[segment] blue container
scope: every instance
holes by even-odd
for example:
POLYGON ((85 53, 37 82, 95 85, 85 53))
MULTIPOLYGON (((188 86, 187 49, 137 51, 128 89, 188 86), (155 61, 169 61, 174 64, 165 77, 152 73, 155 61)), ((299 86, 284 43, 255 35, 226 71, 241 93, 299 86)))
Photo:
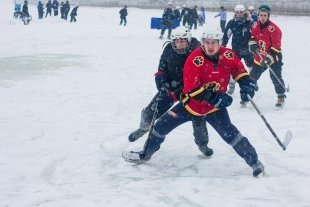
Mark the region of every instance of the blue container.
MULTIPOLYGON (((158 29, 158 30, 162 29, 162 18, 154 17, 152 17, 151 20, 151 29, 158 29)), ((173 29, 174 29, 180 26, 180 21, 179 19, 175 19, 174 22, 173 29)))

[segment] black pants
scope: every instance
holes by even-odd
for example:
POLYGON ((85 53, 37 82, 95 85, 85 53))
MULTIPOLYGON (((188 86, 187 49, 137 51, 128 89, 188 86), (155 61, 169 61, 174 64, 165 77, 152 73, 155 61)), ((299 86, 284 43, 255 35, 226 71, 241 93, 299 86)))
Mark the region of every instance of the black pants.
POLYGON ((125 27, 127 23, 126 17, 120 17, 120 26, 121 24, 122 26, 123 22, 125 27))
MULTIPOLYGON (((270 77, 274 86, 276 94, 279 96, 277 97, 281 97, 285 95, 285 90, 273 74, 270 71, 270 77)), ((260 80, 259 79, 264 71, 268 68, 258 65, 254 63, 253 67, 250 73, 250 76, 256 80, 260 80)), ((280 61, 278 62, 277 62, 272 65, 271 64, 271 69, 274 71, 278 78, 282 83, 285 86, 284 81, 282 78, 282 67, 283 63, 280 61)))

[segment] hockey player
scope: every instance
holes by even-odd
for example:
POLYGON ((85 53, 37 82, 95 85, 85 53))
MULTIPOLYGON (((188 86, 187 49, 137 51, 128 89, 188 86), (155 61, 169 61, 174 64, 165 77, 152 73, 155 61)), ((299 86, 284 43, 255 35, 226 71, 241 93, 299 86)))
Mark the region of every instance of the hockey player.
POLYGON ((270 19, 270 14, 271 10, 269 6, 265 5, 259 6, 259 20, 253 24, 252 35, 249 44, 249 51, 254 54, 254 64, 252 69, 249 75, 256 80, 258 80, 264 71, 269 67, 276 73, 277 79, 270 71, 270 77, 274 86, 278 99, 276 103, 276 107, 281 107, 284 105, 286 96, 285 93, 284 82, 282 78, 282 58, 281 45, 282 33, 279 27, 274 23, 270 19), (282 85, 278 82, 281 81, 282 85))
POLYGON ((72 10, 70 14, 71 20, 70 18, 70 22, 76 22, 77 11, 79 7, 79 6, 77 3, 76 5, 72 10))
POLYGON ((190 8, 185 4, 184 3, 182 9, 181 13, 182 25, 186 27, 188 23, 188 16, 190 8))
MULTIPOLYGON (((192 37, 190 30, 184 27, 180 27, 172 32, 172 41, 166 45, 161 56, 159 64, 158 71, 155 75, 155 79, 158 92, 146 108, 142 109, 141 118, 139 129, 133 132, 129 136, 129 141, 133 142, 141 137, 150 130, 151 121, 155 110, 154 105, 158 102, 157 108, 158 112, 156 119, 166 112, 179 98, 183 87, 183 66, 189 54, 196 48, 200 47, 200 43, 197 39, 192 37)), ((213 155, 213 150, 208 147, 208 134, 205 121, 200 117, 192 121, 193 125, 195 141, 199 149, 204 155, 209 156, 213 155)))
POLYGON ((44 14, 44 7, 41 1, 38 1, 37 10, 38 8, 38 19, 42 19, 44 14))
POLYGON ((123 156, 126 161, 138 163, 149 161, 154 153, 158 150, 165 139, 166 135, 178 126, 188 121, 203 118, 213 127, 226 143, 230 144, 240 157, 242 157, 253 170, 253 176, 257 176, 264 171, 264 167, 258 159, 256 151, 247 138, 243 136, 235 126, 231 123, 228 112, 226 108, 232 103, 232 98, 226 92, 231 74, 237 81, 241 89, 240 93, 243 100, 248 100, 248 95, 253 97, 255 92, 255 83, 249 76, 242 63, 232 50, 227 48, 221 47, 222 33, 218 31, 205 31, 202 36, 202 47, 197 49, 190 54, 185 63, 183 74, 184 85, 182 102, 177 105, 160 117, 156 123, 151 137, 146 142, 142 151, 138 152, 123 152, 123 156))
POLYGON ((22 8, 22 12, 24 17, 30 17, 30 15, 28 9, 28 2, 29 1, 25 0, 23 5, 22 8))
POLYGON ((60 3, 56 0, 53 0, 52 7, 54 12, 54 16, 58 16, 59 4, 60 3))
POLYGON ((120 26, 121 24, 122 26, 123 22, 125 27, 127 23, 127 19, 126 18, 128 14, 127 7, 127 5, 126 5, 119 11, 120 17, 120 26))
POLYGON ((162 16, 162 28, 159 39, 162 39, 166 29, 168 30, 168 37, 166 38, 170 39, 171 34, 174 22, 174 18, 175 18, 173 13, 172 6, 172 2, 168 2, 167 4, 168 4, 167 8, 165 8, 165 9, 162 16))
MULTIPOLYGON (((244 5, 236 5, 234 18, 230 20, 227 24, 224 33, 222 46, 223 45, 225 48, 231 36, 232 36, 232 48, 236 54, 240 59, 244 59, 245 63, 248 68, 248 71, 250 71, 253 65, 253 54, 249 52, 248 47, 248 43, 251 36, 251 31, 252 25, 249 12, 245 11, 245 9, 244 5)), ((235 85, 235 80, 231 79, 227 93, 231 95, 234 91, 235 85)), ((240 103, 243 104, 243 102, 240 103)))
POLYGON ((47 0, 49 1, 46 3, 46 12, 45 19, 49 14, 51 16, 52 9, 52 5, 51 0, 47 0))

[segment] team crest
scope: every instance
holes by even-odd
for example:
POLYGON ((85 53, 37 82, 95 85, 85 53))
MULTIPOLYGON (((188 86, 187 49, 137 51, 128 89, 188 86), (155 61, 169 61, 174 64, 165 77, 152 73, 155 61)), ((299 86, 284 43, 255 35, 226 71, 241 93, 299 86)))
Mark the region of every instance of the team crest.
POLYGON ((195 66, 199 67, 199 66, 203 65, 204 61, 204 58, 201 56, 196 56, 193 60, 193 64, 194 62, 195 66))
POLYGON ((272 26, 268 26, 268 29, 270 32, 274 32, 275 31, 275 27, 271 25, 272 26))
POLYGON ((226 51, 225 51, 224 55, 227 59, 231 60, 234 59, 234 55, 233 55, 232 51, 228 50, 226 51))

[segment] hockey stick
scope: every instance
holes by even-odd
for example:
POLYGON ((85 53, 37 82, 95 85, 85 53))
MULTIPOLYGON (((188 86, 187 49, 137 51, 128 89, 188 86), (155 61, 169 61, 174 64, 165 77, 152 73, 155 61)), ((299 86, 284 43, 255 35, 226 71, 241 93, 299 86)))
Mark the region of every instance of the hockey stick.
MULTIPOLYGON (((147 140, 149 140, 152 134, 154 127, 156 119, 158 112, 158 104, 160 100, 156 100, 155 104, 151 107, 154 108, 154 112, 152 118, 149 132, 147 138, 147 140)), ((160 97, 162 93, 162 90, 160 90, 158 97, 160 97)))
MULTIPOLYGON (((276 79, 286 92, 289 92, 290 90, 289 85, 286 87, 279 78, 274 71, 267 63, 268 62, 264 62, 264 63, 276 79)), ((257 52, 256 54, 260 57, 261 60, 263 60, 261 55, 259 55, 261 54, 257 52)))
POLYGON ((259 115, 263 120, 265 124, 268 128, 272 134, 273 136, 284 151, 285 151, 288 145, 292 138, 292 132, 289 130, 287 131, 283 142, 281 142, 281 141, 276 134, 270 125, 267 121, 263 114, 261 112, 258 107, 250 96, 247 93, 247 96, 249 100, 258 113, 259 115))

